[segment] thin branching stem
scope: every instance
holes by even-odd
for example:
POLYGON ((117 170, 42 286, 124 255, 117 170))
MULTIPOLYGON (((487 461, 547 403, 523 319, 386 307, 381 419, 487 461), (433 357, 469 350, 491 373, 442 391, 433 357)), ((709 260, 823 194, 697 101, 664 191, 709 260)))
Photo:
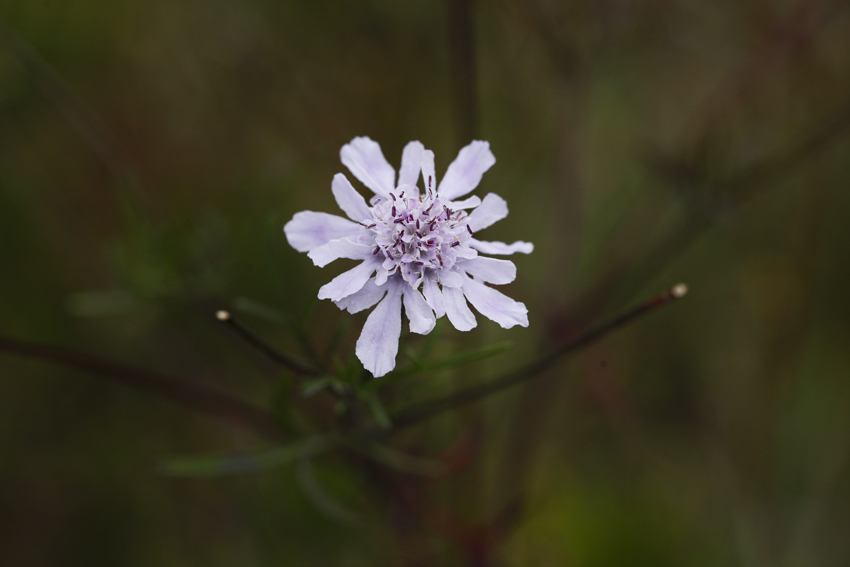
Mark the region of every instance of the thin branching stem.
POLYGON ((262 339, 252 331, 234 318, 228 311, 221 310, 216 313, 216 318, 224 323, 238 336, 248 344, 261 352, 270 359, 278 364, 287 368, 299 375, 312 376, 318 376, 322 374, 321 371, 280 351, 262 339))
POLYGON ((279 430, 272 416, 260 408, 199 384, 128 366, 106 359, 86 354, 68 351, 54 347, 0 336, 0 351, 49 362, 89 372, 112 382, 126 385, 145 391, 158 397, 174 401, 182 405, 259 434, 264 437, 274 439, 279 437, 279 430))
POLYGON ((475 402, 531 379, 539 375, 561 357, 587 346, 612 332, 665 305, 685 295, 687 288, 684 284, 679 284, 634 308, 619 315, 564 344, 550 353, 524 367, 506 374, 490 382, 468 388, 444 397, 413 406, 392 419, 397 430, 419 423, 443 413, 475 402))

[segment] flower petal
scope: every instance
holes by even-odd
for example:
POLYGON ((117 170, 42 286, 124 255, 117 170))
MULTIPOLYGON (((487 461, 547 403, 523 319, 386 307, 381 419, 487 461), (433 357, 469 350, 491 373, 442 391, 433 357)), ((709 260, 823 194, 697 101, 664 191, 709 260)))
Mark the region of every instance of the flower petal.
POLYGON ((423 281, 423 294, 429 306, 434 310, 436 318, 444 316, 446 312, 442 293, 437 283, 436 279, 432 279, 431 277, 425 277, 423 281))
POLYGON ((477 281, 499 285, 511 283, 516 278, 516 265, 511 261, 479 256, 475 258, 461 262, 457 264, 458 269, 464 271, 468 274, 475 277, 477 281))
POLYGON ((425 150, 422 155, 421 166, 421 170, 422 174, 424 191, 426 195, 436 193, 437 187, 437 180, 435 172, 435 163, 433 150, 425 150))
POLYGON ((506 201, 497 195, 491 193, 486 195, 481 204, 471 212, 467 220, 469 227, 475 232, 482 230, 494 224, 508 215, 508 209, 506 201))
POLYGON ((403 297, 403 302, 406 314, 410 322, 410 332, 424 335, 430 333, 434 328, 436 323, 436 319, 430 307, 419 291, 406 286, 403 297))
POLYGON ((378 303, 387 291, 387 286, 380 287, 375 283, 375 278, 370 278, 360 290, 344 298, 333 302, 341 309, 344 309, 353 314, 362 311, 371 307, 378 303))
POLYGON ((483 175, 496 161, 489 147, 489 143, 484 141, 474 141, 461 150, 455 160, 450 164, 444 177, 439 186, 438 193, 441 199, 453 200, 468 193, 477 187, 483 175))
POLYGON ((387 295, 372 312, 367 319, 356 345, 356 355, 363 364, 376 378, 385 375, 395 367, 395 360, 398 350, 398 344, 401 331, 401 295, 404 283, 393 281, 389 283, 387 295))
POLYGON ((401 160, 401 166, 399 171, 398 186, 406 184, 415 186, 418 180, 421 169, 422 159, 425 149, 422 143, 418 141, 411 141, 404 148, 401 160))
POLYGON ((343 146, 340 152, 341 161, 351 172, 354 176, 375 193, 387 198, 390 192, 395 186, 395 171, 385 158, 378 143, 367 137, 356 137, 350 143, 343 146))
POLYGON ((448 204, 449 208, 455 211, 459 210, 466 209, 474 208, 480 205, 482 202, 480 198, 476 196, 472 196, 464 200, 451 202, 448 204))
POLYGON ((325 244, 332 240, 357 235, 361 227, 355 223, 341 217, 325 213, 309 211, 303 211, 295 214, 291 220, 283 227, 289 244, 299 252, 307 252, 312 249, 325 244))
MULTIPOLYGON (((473 249, 468 247, 464 244, 465 245, 459 245, 456 249, 457 259, 472 259, 478 257, 478 252, 473 249)), ((466 242, 472 239, 467 239, 463 242, 466 242)))
POLYGON ((474 315, 467 305, 466 300, 463 293, 460 289, 444 287, 442 291, 447 315, 449 320, 456 329, 462 331, 468 331, 475 327, 477 323, 474 315))
POLYGON ((468 242, 468 246, 477 250, 482 253, 500 255, 510 255, 518 252, 526 254, 530 254, 534 248, 534 244, 522 241, 517 241, 509 245, 505 243, 497 241, 480 241, 471 237, 468 242))
POLYGON ((356 191, 344 174, 339 173, 334 176, 332 184, 332 191, 337 202, 340 208, 346 213, 348 217, 357 222, 366 220, 371 217, 369 208, 363 196, 356 191))
POLYGON ((365 284, 369 279, 379 264, 379 261, 371 257, 356 267, 339 275, 330 282, 320 288, 318 295, 318 299, 330 299, 333 301, 337 301, 346 297, 362 289, 365 284))
POLYGON ((335 260, 341 258, 366 260, 372 255, 372 247, 368 245, 355 243, 347 238, 333 240, 322 246, 311 249, 307 256, 313 261, 316 266, 323 267, 335 260))
POLYGON ((462 290, 466 298, 481 314, 497 323, 503 328, 508 329, 516 325, 528 327, 527 309, 524 304, 510 298, 500 292, 470 278, 465 276, 465 281, 462 290))
POLYGON ((445 290, 446 287, 456 288, 460 288, 463 284, 463 280, 459 273, 454 271, 450 271, 448 269, 439 271, 440 282, 443 286, 445 290))

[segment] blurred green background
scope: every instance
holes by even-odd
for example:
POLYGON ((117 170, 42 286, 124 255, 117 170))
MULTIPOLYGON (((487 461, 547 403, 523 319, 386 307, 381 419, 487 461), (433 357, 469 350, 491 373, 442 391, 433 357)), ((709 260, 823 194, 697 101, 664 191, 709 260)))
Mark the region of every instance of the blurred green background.
POLYGON ((337 212, 330 189, 341 145, 361 134, 377 140, 396 168, 405 142, 418 139, 436 152, 438 176, 473 135, 489 141, 497 159, 476 194, 497 193, 509 201, 510 217, 487 231, 486 239, 534 241, 534 254, 514 257, 519 278, 501 291, 529 306, 530 328, 505 331, 482 317, 471 334, 443 327, 434 349, 447 355, 510 339, 513 349, 487 361, 409 380, 387 402, 390 407, 486 380, 681 280, 691 287, 688 297, 606 338, 521 388, 403 432, 392 443, 423 456, 457 452, 466 465, 449 477, 428 480, 329 454, 306 466, 287 466, 236 477, 189 479, 161 475, 156 465, 171 456, 259 450, 269 443, 249 432, 158 398, 72 369, 0 353, 0 564, 13 566, 456 565, 838 566, 850 563, 850 120, 850 12, 847 1, 693 0, 501 0, 488 2, 229 0, 2 0, 0 15, 0 334, 97 355, 204 384, 278 412, 291 436, 319 427, 289 412, 299 401, 288 376, 241 342, 212 317, 225 307, 282 349, 304 354, 296 328, 322 353, 339 330, 336 358, 347 363, 365 315, 351 316, 315 299, 318 287, 346 268, 344 261, 321 270, 287 245, 281 226, 300 210, 337 212))

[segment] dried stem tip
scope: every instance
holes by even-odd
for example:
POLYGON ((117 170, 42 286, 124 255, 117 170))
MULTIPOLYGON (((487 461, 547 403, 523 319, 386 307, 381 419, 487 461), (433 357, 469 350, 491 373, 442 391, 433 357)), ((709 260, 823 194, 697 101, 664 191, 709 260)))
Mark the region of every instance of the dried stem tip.
POLYGON ((673 297, 677 299, 683 297, 688 291, 687 285, 683 283, 679 283, 671 288, 670 292, 673 297))
POLYGON ((216 312, 216 318, 221 321, 226 321, 230 320, 231 316, 229 312, 225 310, 220 310, 216 312))

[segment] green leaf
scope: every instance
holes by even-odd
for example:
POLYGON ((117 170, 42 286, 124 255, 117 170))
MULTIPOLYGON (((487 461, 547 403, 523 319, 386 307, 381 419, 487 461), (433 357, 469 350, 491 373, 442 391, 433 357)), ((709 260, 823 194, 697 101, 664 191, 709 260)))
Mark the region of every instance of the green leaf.
POLYGON ((379 427, 386 431, 390 430, 392 428, 392 424, 388 414, 380 400, 376 394, 372 392, 365 392, 364 390, 362 397, 366 402, 369 407, 374 418, 379 427))
POLYGON ((342 394, 348 390, 347 385, 336 377, 334 376, 321 376, 321 377, 308 381, 302 389, 302 395, 307 398, 311 397, 320 391, 326 388, 331 388, 338 394, 342 394))
POLYGON ((229 476, 255 473, 272 468, 290 464, 301 458, 312 456, 330 449, 337 440, 331 435, 315 435, 289 444, 253 454, 233 455, 220 455, 197 457, 187 457, 172 459, 161 463, 158 468, 159 472, 168 476, 200 478, 229 476))

